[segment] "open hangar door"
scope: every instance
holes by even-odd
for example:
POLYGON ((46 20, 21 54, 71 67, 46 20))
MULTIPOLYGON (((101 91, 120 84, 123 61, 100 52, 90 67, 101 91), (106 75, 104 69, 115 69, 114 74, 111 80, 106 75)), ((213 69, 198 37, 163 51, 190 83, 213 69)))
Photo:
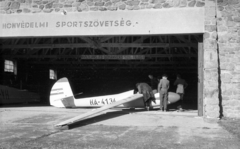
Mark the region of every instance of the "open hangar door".
MULTIPOLYGON (((56 37, 11 38, 7 38, 1 39, 1 54, 4 59, 16 60, 18 63, 18 77, 15 77, 15 81, 21 82, 21 87, 27 89, 36 91, 42 94, 43 100, 47 102, 50 89, 52 85, 55 81, 49 79, 49 69, 53 70, 57 72, 57 78, 66 77, 70 80, 71 85, 75 94, 83 91, 82 97, 117 93, 135 88, 135 83, 142 82, 151 83, 147 75, 151 74, 157 77, 165 73, 169 76, 170 84, 170 91, 175 92, 177 88, 173 84, 178 73, 189 83, 184 99, 187 107, 193 109, 197 109, 198 93, 198 46, 202 41, 202 34, 179 34, 175 35, 171 35, 153 35, 119 36, 88 36, 56 37)), ((1 82, 7 83, 9 78, 5 74, 1 82)))

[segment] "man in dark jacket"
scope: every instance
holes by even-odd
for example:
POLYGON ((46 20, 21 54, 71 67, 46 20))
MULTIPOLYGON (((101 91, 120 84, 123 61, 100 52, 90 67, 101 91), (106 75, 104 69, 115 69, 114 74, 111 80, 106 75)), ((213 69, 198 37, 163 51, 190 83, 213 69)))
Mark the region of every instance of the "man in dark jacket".
POLYGON ((148 75, 149 79, 150 79, 151 87, 153 91, 153 93, 157 93, 158 84, 158 80, 152 75, 148 75))
POLYGON ((136 86, 137 88, 139 93, 142 94, 143 94, 143 101, 145 106, 148 111, 149 111, 151 105, 151 101, 155 101, 155 97, 152 91, 152 88, 146 83, 137 83, 136 86))

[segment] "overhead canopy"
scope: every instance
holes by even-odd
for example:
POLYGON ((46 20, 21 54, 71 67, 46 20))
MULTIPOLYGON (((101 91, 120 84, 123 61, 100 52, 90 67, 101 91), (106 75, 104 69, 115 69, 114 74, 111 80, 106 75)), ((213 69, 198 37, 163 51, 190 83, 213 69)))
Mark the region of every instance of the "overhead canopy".
POLYGON ((0 15, 0 37, 8 37, 49 36, 75 36, 108 35, 136 35, 159 34, 177 34, 200 33, 204 33, 204 8, 198 7, 192 8, 179 8, 156 10, 121 11, 94 12, 68 13, 65 15, 61 13, 49 14, 24 14, 0 15))

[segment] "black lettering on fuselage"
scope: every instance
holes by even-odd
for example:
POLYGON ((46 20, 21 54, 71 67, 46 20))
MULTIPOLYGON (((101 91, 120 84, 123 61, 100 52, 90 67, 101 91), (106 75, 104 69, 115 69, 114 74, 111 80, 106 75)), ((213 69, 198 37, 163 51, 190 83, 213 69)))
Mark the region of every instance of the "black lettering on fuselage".
POLYGON ((98 100, 96 99, 90 99, 90 105, 105 105, 112 104, 110 103, 116 102, 115 98, 103 98, 98 100))

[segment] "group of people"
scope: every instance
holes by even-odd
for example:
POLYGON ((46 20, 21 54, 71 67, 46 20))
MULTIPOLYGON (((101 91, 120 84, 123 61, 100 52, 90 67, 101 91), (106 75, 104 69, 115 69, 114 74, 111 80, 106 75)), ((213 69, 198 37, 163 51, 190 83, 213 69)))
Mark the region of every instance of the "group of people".
MULTIPOLYGON (((168 100, 168 91, 170 87, 170 81, 168 80, 168 76, 165 74, 163 74, 161 79, 160 77, 156 78, 151 75, 148 76, 151 81, 151 86, 150 86, 146 83, 137 83, 136 86, 138 90, 139 93, 144 95, 143 96, 144 104, 147 110, 149 111, 151 107, 151 103, 152 101, 155 102, 155 98, 154 94, 158 92, 160 95, 160 111, 162 111, 166 112, 168 109, 167 110, 168 100)), ((180 95, 180 103, 178 107, 179 110, 182 111, 182 105, 184 93, 185 88, 188 86, 187 82, 183 79, 182 79, 180 75, 177 75, 177 77, 174 83, 174 85, 176 85, 177 86, 176 93, 180 95)))

